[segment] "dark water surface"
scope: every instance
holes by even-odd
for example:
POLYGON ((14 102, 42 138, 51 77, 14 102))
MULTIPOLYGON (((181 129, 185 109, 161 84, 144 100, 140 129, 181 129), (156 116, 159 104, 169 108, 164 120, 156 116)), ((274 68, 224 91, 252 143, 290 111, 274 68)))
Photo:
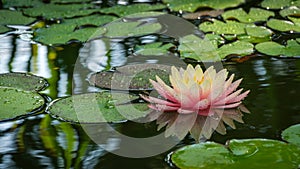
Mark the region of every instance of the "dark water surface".
MULTIPOLYGON (((80 126, 58 121, 43 113, 22 120, 0 123, 0 168, 98 168, 112 169, 116 168, 145 169, 150 168, 162 169, 171 167, 166 161, 167 154, 171 151, 152 157, 140 159, 134 159, 122 157, 109 153, 91 141, 80 126)), ((173 65, 184 63, 175 56, 168 56, 164 58, 158 57, 149 58, 145 57, 132 56, 127 52, 133 42, 129 40, 122 43, 108 42, 100 40, 84 46, 78 44, 56 47, 49 47, 38 44, 33 44, 27 40, 23 40, 19 37, 13 35, 0 38, 0 73, 13 72, 29 72, 46 78, 51 85, 42 93, 50 97, 51 100, 73 94, 100 90, 88 85, 86 79, 92 71, 101 71, 110 67, 140 63, 157 63, 173 65), (80 71, 73 69, 77 58, 80 66, 80 71), (106 56, 107 46, 111 46, 110 57, 106 56)), ((210 140, 222 143, 229 139, 236 138, 270 138, 280 140, 281 131, 291 125, 300 123, 300 106, 299 102, 300 90, 300 59, 281 59, 266 56, 262 57, 256 57, 242 63, 224 62, 223 66, 228 69, 230 73, 236 73, 236 78, 244 78, 241 87, 252 90, 244 102, 251 113, 244 116, 245 124, 238 124, 235 130, 228 128, 228 132, 225 136, 215 133, 210 140)), ((156 127, 154 123, 146 124, 135 124, 131 122, 123 124, 116 124, 116 127, 128 134, 135 133, 136 135, 155 132, 156 127)), ((173 149, 194 143, 188 135, 185 139, 173 149)), ((155 37, 150 36, 137 40, 142 41, 156 41, 155 37)), ((113 138, 110 143, 114 146, 113 138)))

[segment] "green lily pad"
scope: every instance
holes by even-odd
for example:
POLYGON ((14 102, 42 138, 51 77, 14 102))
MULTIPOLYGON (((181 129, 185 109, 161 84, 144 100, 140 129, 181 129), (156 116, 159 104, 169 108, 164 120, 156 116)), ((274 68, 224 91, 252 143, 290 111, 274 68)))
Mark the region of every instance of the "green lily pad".
POLYGON ((40 77, 26 73, 6 73, 4 74, 0 74, 0 86, 5 87, 10 87, 28 91, 40 91, 44 89, 44 88, 48 86, 48 82, 44 79, 41 77, 40 77))
POLYGON ((293 31, 300 32, 300 19, 296 18, 289 17, 292 21, 293 22, 286 20, 275 19, 271 19, 267 22, 267 26, 273 29, 280 31, 293 31))
POLYGON ((261 4, 262 7, 269 9, 281 9, 288 6, 298 6, 300 5, 300 1, 298 0, 264 0, 261 4))
POLYGON ((212 44, 214 46, 217 48, 218 46, 225 43, 225 39, 222 37, 220 35, 207 33, 205 36, 205 38, 209 40, 212 44))
POLYGON ((186 168, 201 169, 205 168, 214 169, 237 169, 241 168, 245 169, 262 168, 275 168, 273 169, 291 168, 289 169, 297 168, 300 163, 300 149, 293 145, 278 141, 274 140, 262 139, 247 139, 243 140, 230 140, 227 148, 224 146, 213 142, 209 142, 197 144, 186 146, 176 151, 172 155, 171 160, 177 167, 182 168, 186 168))
POLYGON ((168 5, 169 8, 173 11, 182 11, 193 12, 197 10, 199 8, 208 7, 216 9, 224 9, 230 7, 234 7, 240 5, 240 4, 246 2, 243 0, 200 0, 202 1, 196 0, 180 0, 182 1, 176 0, 163 0, 164 3, 168 5))
POLYGON ((257 8, 251 8, 249 12, 250 13, 246 13, 242 8, 238 8, 240 9, 226 11, 226 12, 222 14, 222 17, 225 19, 231 19, 233 18, 238 20, 241 22, 247 23, 251 23, 259 21, 266 21, 270 16, 274 16, 275 15, 274 12, 261 9, 257 8))
POLYGON ((107 15, 100 15, 94 14, 96 15, 91 15, 87 16, 74 18, 70 19, 65 19, 63 23, 61 24, 72 24, 75 26, 72 26, 73 28, 74 29, 79 26, 86 25, 93 25, 98 26, 111 22, 117 18, 118 17, 107 15))
POLYGON ((148 107, 146 103, 130 104, 130 101, 138 98, 138 96, 135 96, 124 93, 114 93, 102 92, 100 93, 88 93, 77 95, 73 95, 69 97, 63 98, 51 103, 47 110, 51 115, 62 120, 71 122, 80 123, 90 123, 113 122, 120 122, 126 120, 130 120, 138 118, 143 116, 148 113, 148 107))
POLYGON ((118 21, 120 22, 113 22, 109 24, 108 23, 105 27, 107 31, 105 34, 106 37, 113 38, 122 38, 134 36, 139 36, 156 33, 160 31, 161 27, 162 26, 158 23, 152 23, 134 22, 124 22, 118 21))
POLYGON ((299 17, 300 15, 300 11, 299 7, 295 6, 291 6, 291 7, 283 9, 280 11, 280 14, 282 17, 291 16, 299 17))
POLYGON ((203 22, 203 23, 199 25, 200 30, 206 32, 213 32, 217 34, 245 34, 245 28, 247 24, 241 23, 234 21, 226 21, 226 23, 223 22, 218 20, 213 20, 213 23, 209 22, 203 22))
POLYGON ((300 146, 300 124, 296 124, 298 125, 294 125, 289 127, 282 132, 282 138, 288 142, 292 144, 294 144, 298 146, 300 146))
POLYGON ((5 8, 14 7, 29 7, 38 6, 43 4, 43 2, 39 0, 21 0, 23 1, 17 0, 2 0, 3 4, 4 9, 5 8))
POLYGON ((0 121, 11 120, 11 119, 20 118, 27 115, 38 112, 40 110, 41 110, 45 103, 45 101, 43 97, 37 93, 35 92, 29 91, 25 91, 20 89, 3 87, 1 85, 0 90, 0 95, 1 99, 0 106, 1 107, 0 112, 0 121))
POLYGON ((251 43, 243 41, 235 41, 235 42, 227 44, 226 44, 222 46, 217 50, 220 57, 223 59, 227 56, 232 55, 236 55, 243 56, 248 55, 254 52, 254 45, 251 43))
POLYGON ((286 46, 281 45, 275 42, 266 42, 260 43, 255 46, 256 50, 267 55, 275 56, 279 56, 282 55, 291 57, 296 56, 300 56, 300 45, 297 41, 293 40, 288 40, 286 46))
POLYGON ((104 8, 99 11, 106 14, 115 14, 121 17, 122 16, 130 15, 131 14, 143 12, 156 10, 160 10, 166 8, 166 6, 162 4, 146 4, 141 3, 137 4, 134 4, 126 6, 124 5, 119 5, 107 8, 104 8))
POLYGON ((58 3, 62 4, 67 3, 81 3, 86 2, 90 2, 93 0, 51 0, 51 3, 58 3))
POLYGON ((9 25, 27 25, 35 21, 35 19, 33 18, 27 17, 22 14, 22 12, 6 10, 0 10, 0 33, 2 33, 6 32, 10 30, 10 29, 4 26, 9 25))
POLYGON ((84 42, 94 37, 100 36, 105 33, 105 29, 103 28, 85 28, 77 30, 74 30, 74 25, 72 24, 55 24, 48 28, 41 28, 35 32, 35 35, 34 40, 41 43, 50 45, 57 44, 64 44, 71 40, 75 40, 75 39, 79 41, 84 42))
POLYGON ((135 46, 135 54, 144 55, 158 55, 156 56, 162 55, 166 55, 168 53, 168 49, 170 49, 173 45, 174 47, 174 45, 170 43, 163 45, 162 43, 158 42, 156 43, 149 44, 143 45, 139 45, 135 46))
POLYGON ((269 41, 273 38, 272 37, 273 32, 265 27, 261 26, 247 26, 245 29, 247 34, 239 35, 237 37, 239 40, 244 41, 250 42, 253 43, 259 43, 269 41))
POLYGON ((153 86, 152 85, 149 81, 149 79, 155 80, 156 75, 160 77, 166 84, 170 84, 169 79, 169 77, 170 67, 168 66, 152 64, 139 64, 137 65, 130 65, 119 67, 113 72, 108 72, 106 71, 97 73, 92 75, 89 79, 90 84, 102 88, 117 90, 143 91, 146 90, 153 90, 153 86))
POLYGON ((90 14, 99 10, 94 9, 87 9, 93 7, 91 4, 67 4, 63 5, 53 4, 45 4, 47 5, 35 6, 37 7, 23 9, 24 14, 34 17, 43 17, 47 19, 54 19, 65 18, 69 18, 77 16, 82 16, 90 14))

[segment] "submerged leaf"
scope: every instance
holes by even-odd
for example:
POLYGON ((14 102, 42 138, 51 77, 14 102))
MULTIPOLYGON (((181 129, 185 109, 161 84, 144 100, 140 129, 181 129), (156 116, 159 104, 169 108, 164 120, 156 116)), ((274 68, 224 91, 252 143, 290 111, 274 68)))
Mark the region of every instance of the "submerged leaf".
POLYGON ((38 93, 14 88, 0 87, 0 95, 1 99, 0 106, 1 107, 0 112, 0 121, 13 119, 22 117, 23 116, 29 115, 38 111, 44 106, 45 102, 44 98, 40 95, 38 93))
POLYGON ((118 122, 126 120, 130 120, 142 117, 146 114, 148 109, 147 104, 142 103, 132 104, 129 102, 138 98, 138 96, 131 95, 124 93, 114 93, 103 92, 99 93, 88 93, 77 95, 72 95, 72 96, 60 99, 52 103, 46 110, 53 116, 63 120, 78 123, 90 123, 113 122, 118 122))
POLYGON ((282 132, 282 139, 283 139, 292 144, 294 144, 298 146, 300 146, 300 124, 296 124, 298 125, 294 125, 289 127, 282 132))
POLYGON ((261 9, 257 8, 251 8, 249 12, 250 13, 246 13, 242 8, 238 8, 240 9, 226 11, 226 12, 222 14, 222 17, 225 19, 231 19, 233 18, 238 20, 241 22, 247 23, 251 23, 259 21, 266 21, 270 16, 274 16, 275 15, 274 12, 261 9))
POLYGON ((212 142, 208 142, 186 146, 176 151, 172 155, 171 160, 177 167, 182 168, 188 168, 199 169, 203 168, 216 169, 222 168, 223 169, 236 169, 241 168, 245 169, 260 168, 272 168, 276 169, 289 168, 297 168, 300 162, 300 149, 293 145, 278 141, 274 140, 262 139, 245 139, 243 140, 230 140, 228 143, 227 148, 222 145, 212 142))
POLYGON ((256 50, 257 50, 262 53, 273 56, 278 56, 282 55, 291 57, 296 56, 300 56, 300 45, 297 41, 293 40, 288 40, 286 46, 281 45, 275 42, 266 42, 260 43, 255 46, 256 50))
POLYGON ((40 77, 26 73, 6 73, 4 74, 0 74, 0 86, 6 87, 10 87, 28 91, 38 91, 42 90, 46 87, 48 86, 48 82, 44 79, 41 77, 40 77))
POLYGON ((193 12, 197 10, 198 8, 207 7, 213 8, 216 9, 225 9, 225 8, 238 6, 240 4, 246 2, 243 0, 200 0, 202 1, 196 0, 180 0, 182 1, 176 0, 163 0, 164 3, 167 4, 170 9, 174 11, 184 11, 193 12))

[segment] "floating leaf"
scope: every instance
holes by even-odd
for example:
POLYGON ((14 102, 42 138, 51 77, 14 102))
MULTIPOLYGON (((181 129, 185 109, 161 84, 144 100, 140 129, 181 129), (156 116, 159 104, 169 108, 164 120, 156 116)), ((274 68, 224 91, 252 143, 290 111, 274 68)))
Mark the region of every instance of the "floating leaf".
POLYGON ((6 87, 10 87, 28 91, 38 91, 42 90, 46 87, 48 86, 48 82, 44 79, 41 77, 40 77, 26 73, 6 73, 4 74, 0 74, 0 86, 6 87))
POLYGON ((69 19, 65 19, 63 23, 61 24, 71 24, 75 26, 70 26, 74 29, 79 26, 86 25, 93 25, 98 26, 111 22, 117 18, 118 17, 107 15, 90 15, 88 16, 80 17, 69 19))
POLYGON ((57 44, 64 44, 71 40, 75 40, 74 39, 84 42, 91 38, 95 37, 100 36, 105 32, 105 28, 87 28, 76 30, 73 29, 74 25, 72 24, 55 24, 48 28, 42 28, 36 31, 35 34, 34 40, 42 43, 50 45, 57 44))
POLYGON ((23 1, 17 0, 2 0, 4 8, 15 7, 27 7, 38 6, 43 5, 43 2, 39 0, 21 0, 23 1))
POLYGON ((290 17, 289 18, 294 20, 292 20, 293 22, 285 20, 274 19, 270 19, 267 23, 267 27, 268 26, 273 29, 280 31, 295 31, 300 32, 300 19, 296 18, 294 19, 290 17))
POLYGON ((4 26, 9 25, 27 25, 31 23, 36 20, 33 18, 27 17, 22 14, 22 12, 6 10, 0 10, 0 33, 7 32, 5 31, 11 30, 8 28, 4 26))
POLYGON ((138 118, 144 116, 147 112, 148 108, 146 103, 130 104, 130 101, 138 98, 138 96, 135 96, 124 93, 113 93, 103 92, 101 93, 89 93, 77 95, 73 95, 69 97, 63 98, 52 103, 47 109, 48 112, 55 117, 67 121, 78 123, 89 123, 112 122, 118 122, 126 120, 130 120, 138 118))
POLYGON ((225 8, 238 6, 240 4, 246 2, 243 0, 200 0, 202 1, 196 0, 180 0, 182 1, 176 0, 163 0, 164 3, 167 4, 170 9, 174 11, 184 11, 193 12, 197 10, 199 8, 208 7, 216 9, 225 9, 225 8))
POLYGON ((253 43, 259 43, 269 41, 271 40, 273 32, 265 27, 259 26, 247 26, 245 29, 247 34, 239 35, 237 37, 239 40, 244 41, 250 42, 253 43))
POLYGON ((193 13, 186 13, 182 15, 183 18, 188 19, 197 19, 203 16, 205 16, 216 17, 220 15, 225 11, 223 10, 210 10, 206 11, 201 11, 193 13))
POLYGON ((41 109, 45 102, 44 98, 36 92, 26 91, 19 89, 14 88, 0 87, 0 96, 1 100, 0 105, 1 109, 0 110, 0 121, 13 119, 17 118, 34 113, 35 113, 41 109))
POLYGON ((298 125, 294 125, 289 127, 282 132, 282 138, 288 142, 292 144, 294 144, 298 146, 300 146, 300 124, 296 124, 298 125))
POLYGON ((175 45, 169 43, 169 44, 162 45, 162 43, 157 42, 159 43, 155 43, 143 45, 139 45, 135 46, 135 53, 141 55, 166 55, 168 53, 168 49, 172 47, 173 46, 175 45))
POLYGON ((300 15, 300 11, 299 7, 295 6, 291 6, 291 7, 283 9, 280 11, 280 14, 282 17, 291 16, 299 17, 300 15))
POLYGON ((296 6, 300 5, 300 1, 298 0, 264 0, 261 4, 262 7, 269 9, 281 9, 288 6, 296 6))
POLYGON ((212 142, 208 142, 186 146, 176 151, 172 155, 171 160, 177 167, 182 168, 188 168, 199 169, 203 168, 216 169, 222 168, 223 169, 236 169, 241 168, 245 169, 260 168, 272 168, 276 169, 289 168, 297 168, 300 162, 300 149, 292 145, 286 143, 274 140, 262 139, 245 139, 243 140, 230 140, 227 148, 222 145, 212 142))
POLYGON ((205 32, 213 32, 217 34, 245 34, 245 28, 247 24, 241 23, 234 21, 226 21, 226 23, 223 22, 218 20, 213 20, 213 23, 209 22, 204 22, 199 26, 200 30, 204 31, 205 32))
POLYGON ((161 29, 161 25, 158 23, 152 23, 134 22, 113 22, 111 23, 106 25, 105 27, 107 31, 108 32, 104 35, 110 38, 121 38, 133 36, 140 36, 149 34, 156 33, 161 29))
POLYGON ((235 41, 235 42, 227 44, 222 46, 217 50, 220 57, 223 59, 227 56, 232 54, 242 56, 248 55, 252 53, 253 53, 253 51, 254 45, 248 42, 240 41, 235 41))
POLYGON ((130 15, 131 14, 143 12, 156 10, 160 10, 166 8, 166 6, 161 4, 146 4, 141 3, 137 4, 134 4, 126 6, 124 5, 119 5, 107 8, 104 8, 99 11, 106 14, 116 14, 121 17, 122 16, 130 15))
POLYGON ((92 75, 89 79, 90 84, 103 88, 117 90, 128 90, 135 91, 148 90, 152 90, 153 88, 150 82, 149 83, 149 79, 153 79, 154 80, 156 75, 158 76, 167 83, 169 83, 169 77, 170 67, 168 66, 152 64, 139 64, 135 65, 130 65, 119 67, 113 72, 100 72, 92 75))
POLYGON ((35 6, 37 7, 23 9, 24 14, 34 17, 43 17, 47 19, 51 19, 68 18, 77 16, 81 16, 90 14, 97 11, 96 9, 87 9, 93 6, 89 4, 68 4, 64 5, 52 4, 45 4, 47 5, 35 6))
POLYGON ((276 56, 284 55, 285 56, 291 56, 289 57, 296 56, 300 56, 300 45, 297 41, 293 40, 288 40, 286 46, 281 45, 275 42, 266 42, 260 43, 255 46, 256 50, 267 55, 276 56))
POLYGON ((58 3, 62 4, 67 3, 81 3, 86 2, 90 2, 93 0, 51 0, 51 3, 58 3))
POLYGON ((241 22, 247 23, 251 23, 259 21, 266 21, 270 16, 274 16, 274 12, 269 11, 257 8, 251 8, 249 12, 250 13, 247 13, 241 8, 234 10, 229 10, 222 14, 222 17, 225 19, 231 19, 233 18, 238 20, 241 22))

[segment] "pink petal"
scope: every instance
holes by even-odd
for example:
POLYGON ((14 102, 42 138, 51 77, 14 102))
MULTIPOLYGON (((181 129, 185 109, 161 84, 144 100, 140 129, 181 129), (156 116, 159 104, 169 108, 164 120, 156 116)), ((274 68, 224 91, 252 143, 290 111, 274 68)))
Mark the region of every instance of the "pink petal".
POLYGON ((238 96, 231 99, 227 101, 227 103, 231 103, 238 102, 245 98, 248 94, 250 91, 251 90, 247 90, 247 91, 243 93, 238 96))
POLYGON ((238 103, 234 103, 225 105, 221 105, 217 106, 219 105, 215 106, 214 104, 213 108, 220 108, 224 109, 231 108, 235 108, 239 106, 242 102, 236 102, 238 103))
POLYGON ((164 100, 163 100, 156 98, 148 96, 145 96, 140 94, 141 97, 145 100, 151 103, 164 105, 171 106, 178 106, 178 104, 174 103, 164 100))

